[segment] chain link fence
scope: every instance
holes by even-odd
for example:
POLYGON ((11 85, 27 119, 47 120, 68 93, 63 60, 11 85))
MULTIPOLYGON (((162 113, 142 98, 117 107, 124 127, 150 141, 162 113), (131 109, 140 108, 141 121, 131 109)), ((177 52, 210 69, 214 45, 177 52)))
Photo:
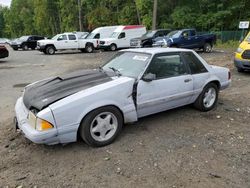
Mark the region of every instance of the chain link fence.
POLYGON ((202 34, 211 33, 216 34, 217 38, 217 40, 219 40, 223 43, 230 41, 239 41, 241 40, 247 35, 248 31, 246 30, 240 30, 236 31, 223 31, 207 32, 197 32, 198 34, 202 34))

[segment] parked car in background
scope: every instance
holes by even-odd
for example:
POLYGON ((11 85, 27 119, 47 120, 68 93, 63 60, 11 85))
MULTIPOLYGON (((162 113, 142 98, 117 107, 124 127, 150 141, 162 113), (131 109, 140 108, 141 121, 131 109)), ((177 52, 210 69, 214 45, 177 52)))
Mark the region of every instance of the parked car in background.
POLYGON ((51 39, 42 40, 38 41, 38 50, 44 53, 45 54, 53 55, 56 51, 67 50, 73 50, 75 49, 80 50, 83 52, 85 51, 89 53, 93 52, 94 50, 97 46, 97 41, 94 41, 90 39, 83 38, 79 38, 77 34, 78 33, 72 32, 68 33, 65 33, 59 34, 55 36, 51 39))
POLYGON ((168 29, 159 29, 157 30, 151 30, 146 32, 148 33, 146 33, 140 37, 131 39, 130 42, 130 46, 133 47, 152 47, 153 43, 153 40, 158 37, 162 37, 167 36, 167 34, 172 30, 168 29))
POLYGON ((0 38, 0 44, 9 44, 10 40, 6 38, 0 38))
POLYGON ((89 34, 89 32, 85 32, 75 31, 73 33, 77 35, 78 39, 85 39, 89 34))
POLYGON ((240 44, 235 53, 234 63, 238 71, 239 72, 243 72, 245 70, 250 70, 250 31, 247 36, 245 38, 240 44))
POLYGON ((103 146, 112 143, 122 130, 123 124, 138 121, 139 118, 170 109, 193 103, 196 108, 202 111, 208 111, 214 108, 217 102, 219 91, 228 87, 231 81, 230 72, 228 68, 208 65, 197 53, 192 50, 171 48, 139 48, 119 51, 111 60, 98 69, 90 70, 80 70, 76 72, 65 75, 49 78, 26 86, 23 94, 17 101, 15 106, 16 118, 16 125, 24 134, 27 138, 36 143, 51 144, 75 142, 79 136, 88 144, 92 146, 103 146))
POLYGON ((115 29, 117 29, 118 26, 103 26, 105 27, 100 27, 93 30, 86 38, 86 39, 90 40, 94 40, 92 41, 98 44, 97 49, 99 46, 100 39, 107 38, 113 33, 115 29))
POLYGON ((30 49, 35 50, 37 46, 37 41, 40 40, 45 39, 45 37, 41 36, 33 35, 29 35, 31 36, 23 36, 19 38, 16 40, 12 41, 10 45, 13 49, 13 50, 17 50, 20 49, 26 50, 30 49))
POLYGON ((7 48, 5 46, 1 45, 0 46, 0 58, 5 58, 9 56, 9 52, 7 48))
POLYGON ((155 39, 154 46, 158 46, 175 47, 179 48, 198 49, 203 49, 204 52, 211 52, 213 47, 216 42, 216 35, 214 34, 209 34, 197 35, 195 29, 184 29, 182 30, 178 30, 170 32, 166 37, 160 37, 155 39))
POLYGON ((105 27, 100 27, 93 30, 87 37, 87 39, 100 39, 107 38, 113 33, 115 29, 117 29, 118 26, 103 26, 105 27))
POLYGON ((115 49, 125 48, 129 48, 130 46, 130 40, 133 38, 141 37, 142 35, 146 33, 146 29, 144 26, 138 25, 128 25, 126 26, 120 26, 108 37, 110 38, 105 38, 100 40, 99 48, 103 49, 107 49, 113 51, 117 50, 115 49))

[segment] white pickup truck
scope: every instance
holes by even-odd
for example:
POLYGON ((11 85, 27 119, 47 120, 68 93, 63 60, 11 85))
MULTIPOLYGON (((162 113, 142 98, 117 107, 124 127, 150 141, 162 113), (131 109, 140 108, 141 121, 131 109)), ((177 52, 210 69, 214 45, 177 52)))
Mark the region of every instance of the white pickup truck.
POLYGON ((86 35, 79 35, 78 33, 74 32, 72 33, 65 33, 59 34, 55 36, 51 39, 43 40, 39 40, 37 43, 37 49, 45 54, 53 55, 56 51, 65 50, 77 49, 82 51, 83 52, 85 51, 89 53, 92 53, 97 46, 97 40, 85 39, 88 33, 86 31, 86 35))

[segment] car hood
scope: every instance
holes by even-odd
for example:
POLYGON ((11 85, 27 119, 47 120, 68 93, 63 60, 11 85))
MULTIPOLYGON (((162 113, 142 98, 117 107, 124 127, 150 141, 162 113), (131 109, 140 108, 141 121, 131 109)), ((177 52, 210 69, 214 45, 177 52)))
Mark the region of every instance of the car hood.
POLYGON ((245 50, 250 49, 250 42, 249 42, 245 40, 246 41, 244 41, 238 46, 241 48, 245 50))
POLYGON ((61 99, 80 91, 112 80, 111 76, 110 76, 105 73, 98 70, 82 70, 84 71, 79 71, 71 73, 66 75, 55 77, 37 82, 29 85, 26 87, 23 96, 23 101, 26 107, 30 110, 34 109, 39 111, 43 109, 49 105, 61 99))
POLYGON ((113 41, 117 39, 115 38, 103 38, 105 39, 100 39, 100 41, 106 41, 104 42, 109 41, 113 41))
POLYGON ((51 39, 45 39, 43 40, 38 40, 39 43, 49 43, 55 41, 51 39))

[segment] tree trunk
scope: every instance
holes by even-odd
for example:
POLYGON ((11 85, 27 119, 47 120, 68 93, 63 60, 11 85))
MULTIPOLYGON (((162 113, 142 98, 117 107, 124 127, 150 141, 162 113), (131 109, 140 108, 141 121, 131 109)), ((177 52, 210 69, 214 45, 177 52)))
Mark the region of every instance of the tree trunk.
POLYGON ((83 31, 82 20, 82 13, 81 0, 78 0, 79 16, 79 30, 82 31, 83 31))
POLYGON ((153 13, 152 27, 152 30, 155 30, 156 29, 157 15, 157 0, 154 0, 153 13))
POLYGON ((140 13, 137 6, 136 1, 137 0, 134 0, 134 2, 137 14, 137 20, 139 25, 141 25, 141 22, 140 13))

